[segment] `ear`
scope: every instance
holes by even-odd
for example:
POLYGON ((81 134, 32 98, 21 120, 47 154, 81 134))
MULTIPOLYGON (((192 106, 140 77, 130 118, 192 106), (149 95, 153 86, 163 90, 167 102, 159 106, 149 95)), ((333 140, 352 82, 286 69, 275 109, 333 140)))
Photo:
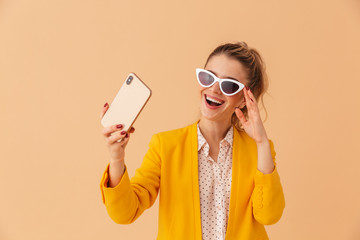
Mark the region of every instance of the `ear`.
POLYGON ((244 97, 239 106, 240 109, 244 108, 246 106, 246 102, 245 97, 244 97))

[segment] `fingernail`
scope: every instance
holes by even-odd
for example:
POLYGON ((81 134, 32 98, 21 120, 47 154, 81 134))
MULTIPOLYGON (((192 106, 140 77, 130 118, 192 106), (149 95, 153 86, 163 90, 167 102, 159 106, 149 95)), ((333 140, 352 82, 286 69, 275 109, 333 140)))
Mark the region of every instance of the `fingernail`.
POLYGON ((249 87, 247 86, 245 86, 247 91, 248 89, 249 91, 249 87))
POLYGON ((108 105, 107 101, 104 106, 105 107, 109 106, 108 105))
POLYGON ((128 133, 126 133, 125 138, 128 138, 129 137, 128 133))
POLYGON ((120 128, 124 126, 121 124, 116 125, 117 128, 120 128))
POLYGON ((126 133, 126 131, 122 131, 121 134, 122 135, 126 133))

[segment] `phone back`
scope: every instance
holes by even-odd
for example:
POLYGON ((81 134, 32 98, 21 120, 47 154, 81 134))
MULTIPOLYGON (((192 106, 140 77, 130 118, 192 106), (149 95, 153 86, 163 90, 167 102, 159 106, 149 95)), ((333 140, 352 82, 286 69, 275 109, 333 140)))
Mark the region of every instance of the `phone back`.
POLYGON ((101 124, 105 127, 116 124, 124 124, 122 131, 128 131, 147 102, 151 95, 151 91, 134 73, 130 73, 121 87, 114 99, 109 108, 101 120, 101 124))

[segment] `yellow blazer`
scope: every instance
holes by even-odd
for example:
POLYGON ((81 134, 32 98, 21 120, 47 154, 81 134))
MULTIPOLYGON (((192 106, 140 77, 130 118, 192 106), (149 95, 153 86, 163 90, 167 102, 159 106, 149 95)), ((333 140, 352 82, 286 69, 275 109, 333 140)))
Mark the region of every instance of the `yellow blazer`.
MULTIPOLYGON (((109 215, 117 224, 129 224, 135 221, 145 210, 153 205, 160 189, 158 233, 157 240, 202 240, 202 234, 198 178, 197 122, 184 128, 163 132, 153 135, 149 144, 149 148, 140 167, 135 172, 135 174, 130 181, 126 165, 124 174, 118 185, 113 188, 107 187, 109 163, 103 174, 100 185, 103 202, 107 209, 109 215)), ((274 224, 281 218, 285 204, 283 191, 275 162, 275 154, 273 142, 269 140, 275 168, 271 174, 264 174, 257 169, 257 147, 255 141, 243 131, 239 131, 234 127, 232 170, 232 178, 229 215, 226 236, 226 240, 264 240, 269 239, 265 230, 264 225, 274 224)))

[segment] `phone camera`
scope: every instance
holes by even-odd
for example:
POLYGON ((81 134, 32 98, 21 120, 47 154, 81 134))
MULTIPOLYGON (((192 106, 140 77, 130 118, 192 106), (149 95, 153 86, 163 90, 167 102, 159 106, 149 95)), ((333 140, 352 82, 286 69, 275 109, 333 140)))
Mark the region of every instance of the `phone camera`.
POLYGON ((129 77, 126 82, 128 86, 132 81, 133 79, 133 76, 129 76, 129 77))

